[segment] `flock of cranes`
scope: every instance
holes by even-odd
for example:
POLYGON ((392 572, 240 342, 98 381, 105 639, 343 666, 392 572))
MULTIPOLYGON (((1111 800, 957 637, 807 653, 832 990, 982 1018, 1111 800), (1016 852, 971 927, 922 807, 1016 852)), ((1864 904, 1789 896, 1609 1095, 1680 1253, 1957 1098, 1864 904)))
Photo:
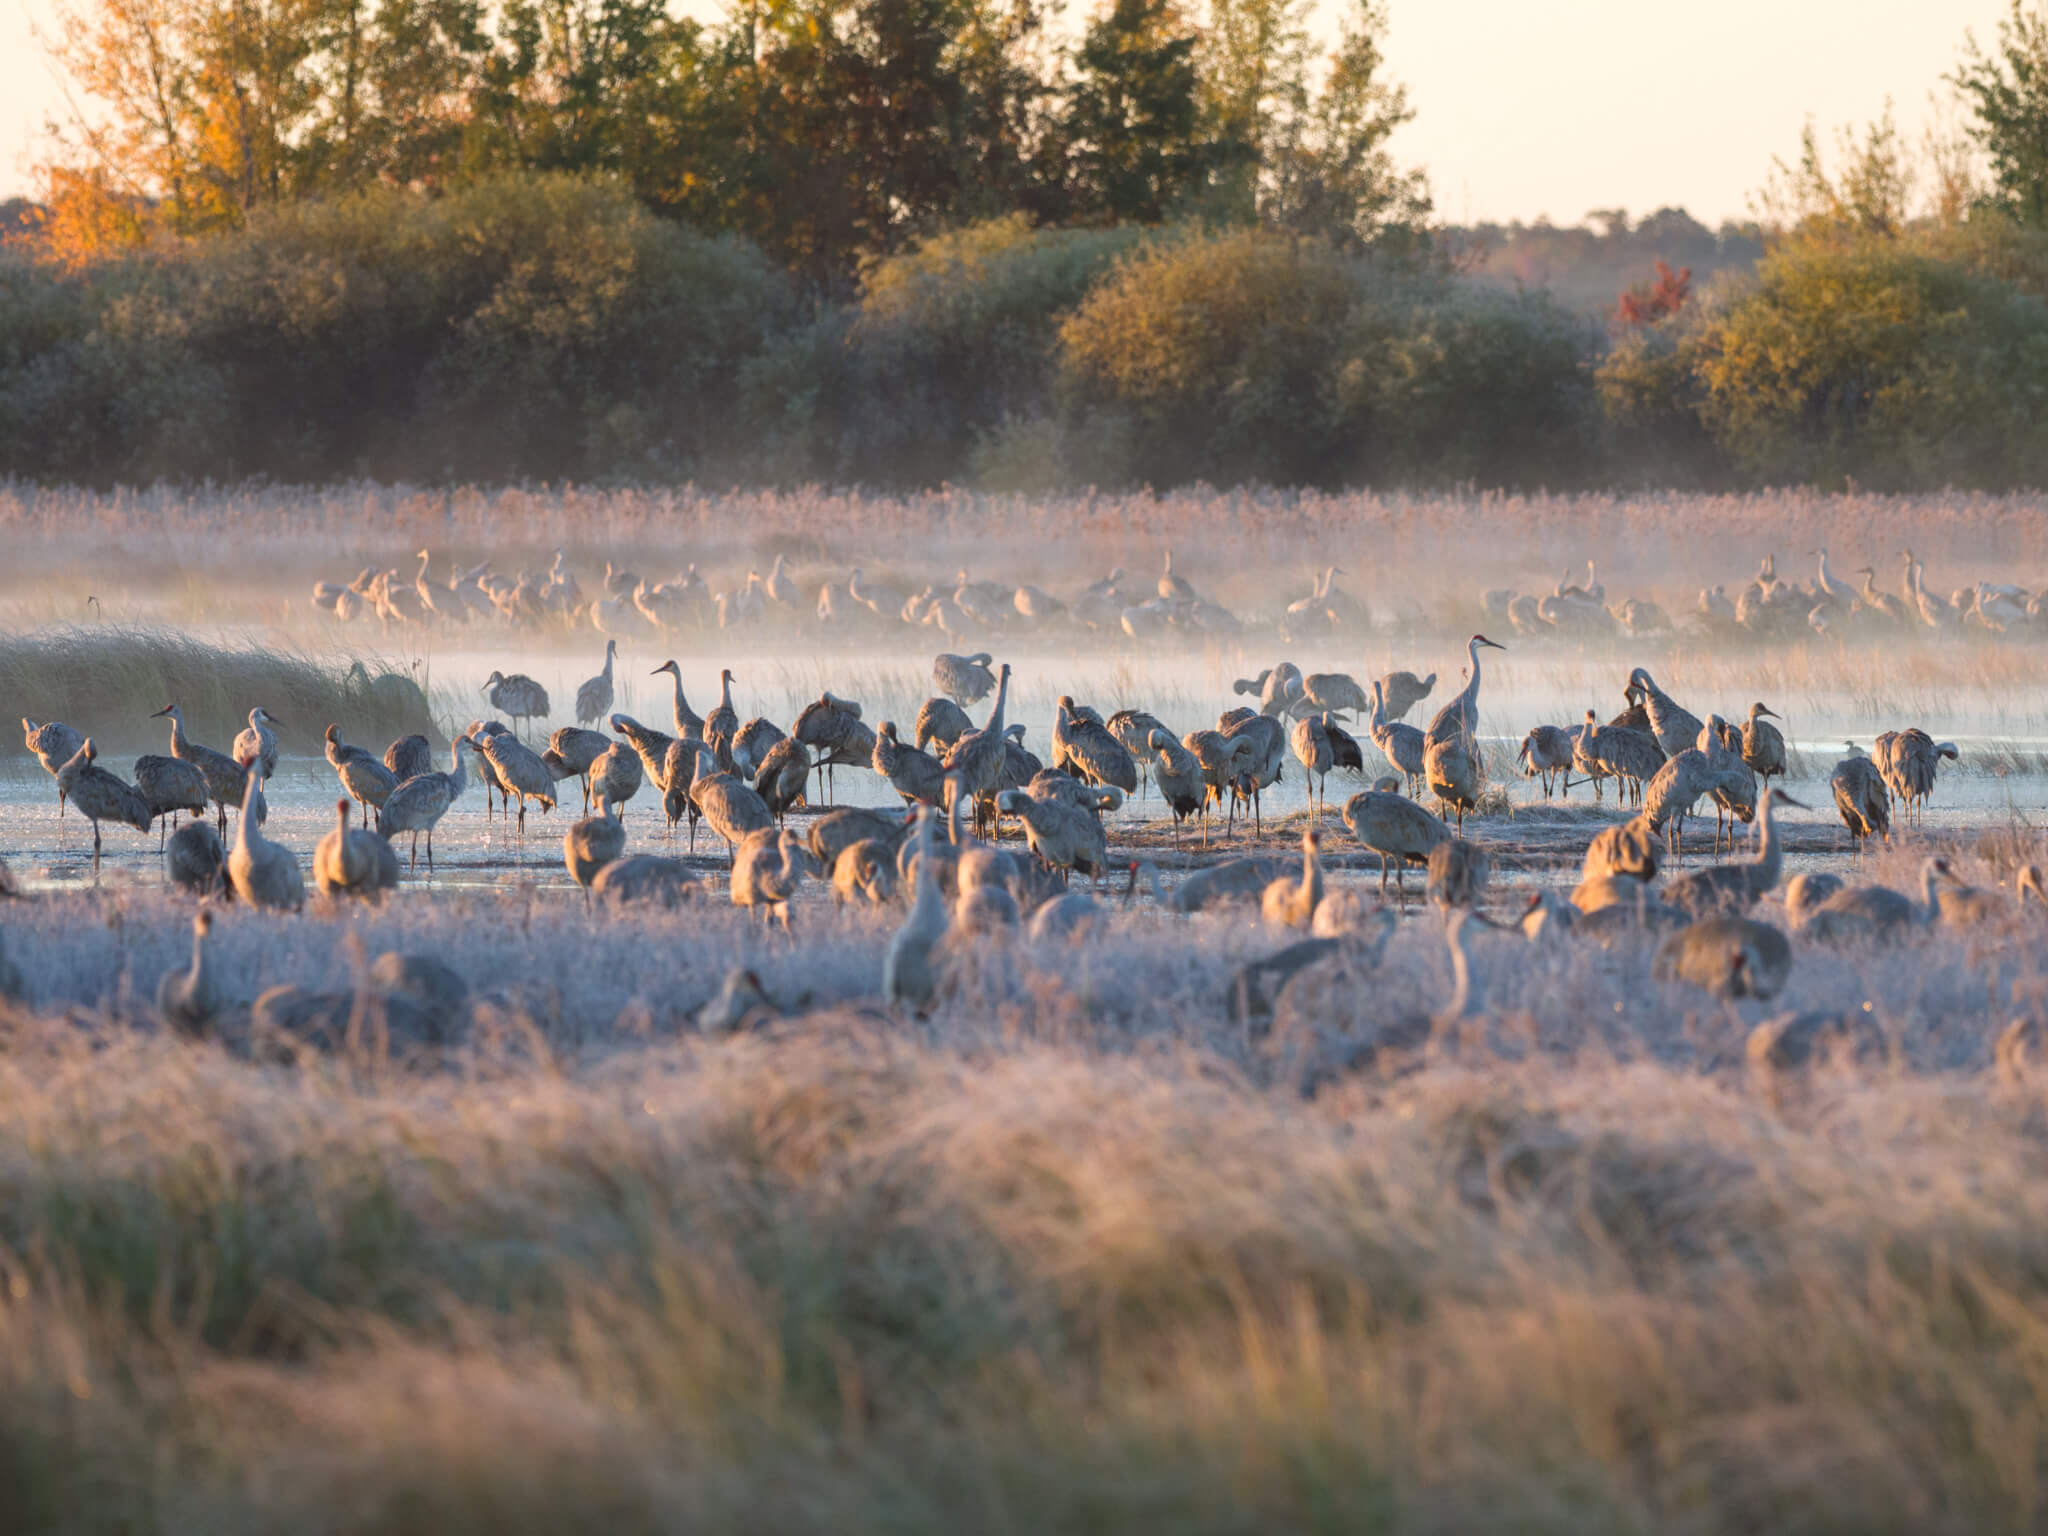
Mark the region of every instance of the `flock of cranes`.
MULTIPOLYGON (((1479 725, 1488 635, 1467 640, 1463 686, 1419 726, 1404 718, 1434 695, 1438 675, 1399 671, 1366 680, 1279 663, 1233 685, 1245 703, 1184 731, 1139 708, 1104 714, 1070 695, 1060 695, 1043 761, 1009 713, 1014 671, 988 651, 939 654, 910 732, 827 690, 784 726, 735 708, 732 670, 719 671, 717 704, 699 715, 674 659, 652 671, 668 679, 669 731, 614 709, 618 641, 607 640, 602 668, 575 691, 576 722, 529 743, 527 729, 552 717, 547 691, 531 677, 493 672, 480 688, 495 713, 455 733, 444 770, 425 736, 406 736, 376 753, 327 726, 323 744, 338 785, 334 824, 314 848, 309 872, 323 897, 382 900, 424 856, 433 871, 435 832, 476 779, 518 835, 576 779, 583 812, 563 835, 563 866, 592 906, 675 906, 707 895, 706 873, 675 853, 629 850, 627 816, 695 846, 700 823, 726 845, 725 894, 787 927, 809 881, 843 904, 905 909, 888 950, 883 991, 904 1006, 928 1007, 944 985, 947 934, 983 938, 1021 927, 1047 938, 1093 932, 1109 919, 1112 880, 1178 914, 1242 903, 1275 929, 1309 935, 1264 963, 1244 994, 1272 1001, 1333 956, 1359 966, 1362 940, 1385 937, 1389 914, 1326 870, 1329 776, 1386 770, 1343 801, 1337 818, 1406 905, 1408 868, 1423 868, 1427 897, 1448 911, 1463 1014, 1474 1005, 1469 959, 1493 860, 1465 831, 1493 787, 1479 725), (1262 835, 1265 796, 1294 761, 1309 793, 1298 865, 1258 851, 1189 866, 1170 889, 1147 850, 1199 823, 1202 850, 1237 837, 1240 818, 1262 835), (835 806, 837 768, 874 772, 900 808, 835 806), (1113 853, 1119 810, 1155 795, 1170 822, 1113 853), (802 834, 788 824, 796 807, 813 812, 802 834), (631 809, 644 792, 663 819, 631 809)), ((1693 713, 1639 666, 1625 676, 1621 714, 1531 729, 1516 760, 1547 798, 1587 782, 1630 815, 1592 836, 1570 897, 1538 890, 1518 926, 1534 942, 1661 932, 1657 972, 1732 996, 1775 996, 1793 960, 1792 937, 1753 914, 1785 882, 1777 809, 1801 804, 1772 783, 1788 773, 1787 744, 1762 700, 1727 715, 1693 713), (1683 856, 1685 822, 1710 803, 1716 812, 1715 856, 1735 850, 1737 826, 1756 825, 1756 854, 1666 875, 1683 856)), ((26 744, 56 781, 59 803, 91 822, 97 870, 103 823, 159 830, 167 878, 177 887, 277 911, 299 911, 308 896, 298 856, 263 831, 283 723, 259 705, 226 752, 192 741, 175 700, 155 713, 169 722, 169 755, 139 757, 130 782, 99 765, 95 742, 63 723, 23 720, 26 744)), ((1964 887, 1944 858, 1927 859, 1917 896, 1814 872, 1784 884, 1787 930, 1814 940, 1877 938, 1940 922, 1983 922, 2047 898, 2037 869, 2020 870, 2013 895, 1964 887)), ((1953 745, 1914 729, 1881 734, 1867 755, 1852 747, 1829 775, 1836 810, 1857 847, 1920 818, 1953 745)), ((166 980, 165 1017, 203 1013, 203 920, 191 969, 166 980)), ((1157 602, 1202 604, 1168 559, 1157 602)), ((1334 568, 1318 581, 1315 599, 1337 612, 1334 568)))
MULTIPOLYGON (((587 587, 558 549, 547 568, 499 574, 489 559, 467 568, 447 562, 436 577, 432 550, 421 549, 409 580, 400 567, 361 569, 349 580, 316 582, 309 601, 315 610, 340 622, 373 621, 385 629, 493 623, 521 627, 589 628, 623 641, 750 629, 892 637, 914 628, 981 642, 1030 635, 1104 634, 1142 643, 1178 635, 1199 641, 1271 630, 1285 642, 1370 632, 1374 616, 1366 600, 1341 586, 1342 566, 1322 566, 1303 595, 1278 597, 1257 615, 1240 616, 1175 569, 1170 548, 1154 577, 1133 576, 1121 567, 1062 596, 1034 584, 974 577, 962 568, 949 577, 883 578, 858 565, 797 575, 778 554, 765 575, 755 568, 719 584, 692 565, 662 581, 608 561, 587 587)), ((1574 642, 1666 637, 1682 630, 1704 641, 1774 644, 1815 636, 1842 643, 1950 633, 2048 633, 2048 593, 1982 580, 1944 595, 1927 587, 1925 569, 1911 550, 1898 551, 1897 590, 1883 589, 1876 565, 1839 574, 1824 547, 1812 552, 1814 575, 1802 581, 1778 576, 1776 556, 1765 557, 1747 585, 1701 588, 1688 611, 1636 595, 1611 599, 1592 561, 1581 580, 1567 572, 1545 593, 1494 587, 1478 594, 1484 625, 1499 634, 1574 642)), ((579 723, 602 722, 609 703, 596 696, 577 699, 579 723)), ((522 700, 496 705, 508 720, 545 717, 522 700)), ((1405 713, 1399 698, 1388 698, 1391 719, 1405 713)))

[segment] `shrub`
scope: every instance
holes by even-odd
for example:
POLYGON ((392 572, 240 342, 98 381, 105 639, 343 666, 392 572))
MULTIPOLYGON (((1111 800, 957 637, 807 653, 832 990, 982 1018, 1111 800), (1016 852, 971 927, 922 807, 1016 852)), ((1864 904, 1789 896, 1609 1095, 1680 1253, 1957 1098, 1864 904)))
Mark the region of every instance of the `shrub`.
POLYGON ((739 364, 795 316, 795 291, 753 248, 656 220, 612 187, 558 176, 491 180, 437 201, 390 190, 276 210, 233 235, 174 245, 86 269, 76 277, 22 262, 7 267, 10 303, 0 336, 0 420, 7 428, 7 470, 87 479, 271 475, 303 479, 345 474, 423 477, 688 473, 729 452, 739 364))
POLYGON ((1052 398, 1060 322, 1118 257, 1143 238, 1137 230, 1034 230, 1020 214, 930 238, 905 253, 873 262, 865 269, 859 303, 821 314, 813 325, 788 333, 748 369, 749 416, 777 446, 773 466, 782 478, 813 478, 887 486, 932 485, 961 475, 978 444, 1013 418, 1043 416, 1052 398))
POLYGON ((2048 394, 2048 306, 2010 286, 1902 243, 1877 238, 1789 241, 1760 264, 1758 288, 1712 317, 1687 348, 1703 391, 1700 416, 1729 460, 1759 478, 1827 483, 1850 476, 1878 487, 2039 483, 2048 467, 2048 436, 2039 425, 2048 394))

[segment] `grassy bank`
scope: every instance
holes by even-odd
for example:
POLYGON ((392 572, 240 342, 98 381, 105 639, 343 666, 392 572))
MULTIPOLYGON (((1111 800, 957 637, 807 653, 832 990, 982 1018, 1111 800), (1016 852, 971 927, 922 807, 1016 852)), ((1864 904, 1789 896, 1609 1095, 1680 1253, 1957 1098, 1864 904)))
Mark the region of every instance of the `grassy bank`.
POLYGON ((847 1015, 812 1020, 788 1039, 639 1049, 586 1076, 520 1070, 479 1081, 256 1071, 213 1052, 131 1037, 100 1049, 19 1022, 1 1070, 0 1450, 15 1524, 76 1530, 1086 1530, 1977 1531, 2033 1528, 2048 1416, 2048 1245, 2037 1091, 1931 1078, 1826 1079, 1810 1098, 1776 1113, 1730 1082, 1643 1065, 1432 1073, 1385 1097, 1303 1108, 1186 1058, 1138 1060, 1032 1046, 970 1061, 847 1015))
MULTIPOLYGON (((372 662, 321 660, 262 646, 205 644, 165 629, 93 624, 0 635, 0 697, 5 697, 10 726, 21 716, 69 722, 107 750, 165 747, 169 724, 149 717, 169 702, 180 704, 190 736, 225 751, 258 703, 286 724, 284 746, 290 752, 316 752, 327 723, 339 724, 346 738, 379 744, 416 731, 438 739, 421 689, 408 677, 372 662)), ((24 752, 18 728, 4 735, 10 753, 24 752)))

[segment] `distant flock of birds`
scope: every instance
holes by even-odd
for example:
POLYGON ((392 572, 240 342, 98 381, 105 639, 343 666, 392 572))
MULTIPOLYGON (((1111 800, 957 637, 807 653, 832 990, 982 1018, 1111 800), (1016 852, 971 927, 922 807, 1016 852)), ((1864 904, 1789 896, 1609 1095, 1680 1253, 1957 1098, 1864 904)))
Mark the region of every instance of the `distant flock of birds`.
MULTIPOLYGON (((617 640, 576 695, 576 719, 535 750, 520 728, 552 715, 547 691, 530 677, 493 672, 481 689, 501 719, 477 720, 453 739, 446 771, 436 769, 426 737, 405 736, 378 755, 326 728, 325 749, 343 793, 311 861, 315 887, 326 896, 379 898, 400 883, 399 835, 433 867, 433 832, 475 776, 522 833, 530 806, 552 811, 562 782, 577 779, 585 813, 563 836, 563 863, 590 903, 670 907, 703 894, 701 880, 679 857, 626 852, 625 809, 648 786, 659 796, 670 833, 705 822, 728 846, 730 900, 782 921, 806 880, 827 880, 836 900, 881 907, 909 894, 909 909, 888 947, 882 989, 892 1002, 927 1008, 943 985, 945 935, 985 936, 1024 926, 1043 939, 1093 930, 1110 909, 1070 879, 1127 874, 1123 900, 1135 899, 1141 876, 1160 905, 1179 914, 1236 902, 1254 903, 1269 924, 1310 934, 1238 979, 1240 1008, 1276 1007, 1296 978, 1341 954, 1356 965, 1361 936, 1391 931, 1391 914, 1326 881, 1321 852, 1330 772, 1367 773, 1367 743, 1391 770, 1343 803, 1340 820, 1406 901, 1405 870, 1422 866, 1427 897, 1448 913, 1460 1013, 1477 1007, 1468 951, 1491 861, 1463 832, 1487 785, 1478 727, 1483 651, 1504 647, 1478 633, 1467 642, 1465 686, 1421 728, 1402 719, 1435 691, 1436 676, 1397 671, 1366 683, 1281 662, 1234 686, 1253 702, 1180 734, 1144 710, 1099 711, 1062 695, 1044 763, 1006 717, 1012 670, 987 653, 939 655, 909 742, 888 719, 870 728, 859 703, 825 691, 784 730, 766 718, 739 719, 727 669, 708 715, 690 707, 678 662, 666 661, 673 735, 613 710, 617 640), (1174 843, 1194 818, 1208 847, 1219 812, 1228 838, 1242 814, 1262 830, 1262 796, 1298 762, 1310 797, 1300 865, 1256 854, 1198 868, 1170 890, 1147 859, 1113 860, 1103 819, 1136 793, 1157 794, 1171 816, 1174 843), (835 768, 867 768, 889 783, 904 810, 839 807, 815 816, 803 837, 787 827, 788 811, 832 792, 835 768), (1000 846, 1006 822, 1021 830, 1024 852, 1000 846), (979 726, 966 711, 994 694, 979 726)), ((1628 673, 1620 716, 1533 728, 1520 742, 1519 767, 1548 794, 1611 781, 1633 817, 1593 836, 1575 890, 1536 892, 1520 925, 1532 940, 1664 930, 1657 970, 1731 996, 1775 996, 1792 964, 1787 934, 1747 914, 1781 883, 1783 859, 1773 808, 1800 804, 1770 782, 1786 773, 1786 743, 1760 700, 1735 719, 1691 714, 1639 666, 1628 673), (1683 849, 1684 822, 1706 800, 1716 807, 1716 855, 1738 823, 1758 826, 1756 856, 1658 879, 1683 849)), ((279 719, 257 706, 227 753, 192 741, 175 701, 156 713, 169 721, 170 755, 138 758, 132 784, 99 765, 94 742, 64 723, 23 720, 26 743, 56 780, 59 800, 91 821, 97 869, 104 822, 146 830, 192 815, 159 843, 173 885, 271 910, 298 911, 307 897, 296 855, 265 836, 264 784, 277 768, 279 719), (233 843, 224 842, 229 807, 240 810, 233 843)), ((2015 898, 1963 886, 1945 859, 1928 858, 1916 896, 1812 873, 1793 879, 1784 896, 1791 928, 1820 939, 1876 938, 1936 922, 1978 922, 2046 897, 2038 869, 2019 871, 2015 898)), ((1921 815, 1953 746, 1915 728, 1881 735, 1868 756, 1852 748, 1829 777, 1836 808, 1857 846, 1921 815)), ((191 974, 203 968, 203 922, 191 974)))
MULTIPOLYGON (((587 627, 620 639, 755 628, 858 629, 877 634, 927 627, 950 637, 984 639, 1041 631, 1121 634, 1130 639, 1242 636, 1249 624, 1175 570, 1170 548, 1156 579, 1133 579, 1120 567, 1062 598, 1036 585, 955 576, 896 586, 852 566, 843 578, 801 583, 778 554, 765 575, 751 569, 732 586, 714 586, 694 565, 662 582, 610 562, 588 591, 557 550, 547 570, 499 574, 488 560, 435 579, 431 550, 421 549, 410 582, 395 568, 363 568, 347 581, 318 581, 309 599, 315 610, 343 622, 371 620, 390 627, 493 621, 520 627, 587 627)), ((2047 593, 1984 580, 1943 595, 1926 587, 1924 567, 1911 550, 1901 552, 1900 590, 1881 590, 1873 566, 1858 568, 1853 583, 1833 573, 1823 547, 1813 577, 1803 582, 1779 578, 1774 555, 1764 558, 1754 579, 1732 596, 1724 584, 1700 590, 1686 627, 1703 638, 1782 642, 1810 634, 1838 642, 1946 633, 2012 634, 2043 630, 2047 593)), ((1659 637, 1674 632, 1673 616, 1659 603, 1639 596, 1611 601, 1590 561, 1583 582, 1564 574, 1547 594, 1489 588, 1479 598, 1488 625, 1530 639, 1554 637, 1577 641, 1659 637)), ((1338 586, 1344 568, 1331 565, 1270 617, 1283 641, 1372 629, 1367 600, 1338 586)))

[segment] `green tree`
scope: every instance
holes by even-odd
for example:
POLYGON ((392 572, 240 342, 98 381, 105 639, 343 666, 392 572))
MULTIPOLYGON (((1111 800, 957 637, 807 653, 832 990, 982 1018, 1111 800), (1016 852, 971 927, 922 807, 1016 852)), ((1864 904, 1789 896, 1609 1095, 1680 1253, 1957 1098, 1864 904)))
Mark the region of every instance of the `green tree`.
POLYGON ((1386 146, 1392 132, 1413 116, 1403 89, 1384 80, 1381 41, 1387 20, 1380 0, 1357 0, 1345 23, 1326 79, 1313 97, 1296 87, 1287 111, 1273 120, 1266 147, 1264 222, 1356 246, 1373 242, 1392 230, 1413 231, 1432 207, 1422 173, 1397 169, 1386 146))
POLYGON ((1086 30, 1075 56, 1075 73, 1061 126, 1069 157, 1071 212, 1085 221, 1157 223, 1200 184, 1215 156, 1200 134, 1199 82, 1194 60, 1197 37, 1182 21, 1171 0, 1114 0, 1086 30))
POLYGON ((2010 14, 1999 24, 1997 47, 1986 53, 1971 34, 1966 34, 1967 54, 1961 67, 1949 78, 1973 111, 1970 137, 1988 154, 1994 195, 1988 200, 2024 225, 2036 228, 2048 227, 2048 15, 2040 8, 2024 9, 2020 0, 2012 0, 2010 14))

